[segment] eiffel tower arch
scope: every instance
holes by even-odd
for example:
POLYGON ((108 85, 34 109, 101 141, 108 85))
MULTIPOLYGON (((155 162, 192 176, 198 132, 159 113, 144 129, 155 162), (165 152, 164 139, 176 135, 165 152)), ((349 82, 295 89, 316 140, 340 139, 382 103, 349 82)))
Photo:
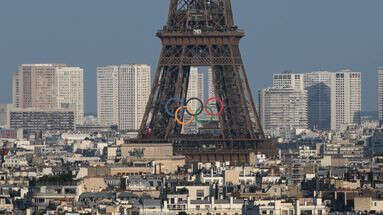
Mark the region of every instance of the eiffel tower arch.
POLYGON ((215 94, 223 103, 223 111, 219 118, 219 126, 222 138, 231 140, 242 139, 263 140, 264 136, 248 82, 240 52, 239 44, 245 33, 236 26, 234 22, 230 0, 170 0, 169 12, 167 23, 156 35, 162 40, 162 48, 152 89, 142 122, 139 134, 139 138, 147 138, 149 130, 151 139, 166 139, 180 137, 182 126, 172 117, 164 111, 164 106, 170 98, 186 99, 191 66, 207 66, 212 69, 215 94))

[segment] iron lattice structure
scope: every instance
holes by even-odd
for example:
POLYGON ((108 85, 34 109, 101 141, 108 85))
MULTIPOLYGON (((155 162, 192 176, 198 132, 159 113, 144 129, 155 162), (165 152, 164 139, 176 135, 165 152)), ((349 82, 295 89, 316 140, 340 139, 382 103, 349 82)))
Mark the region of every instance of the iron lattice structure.
POLYGON ((145 112, 140 131, 140 138, 145 138, 150 127, 151 133, 151 138, 164 139, 180 137, 182 126, 176 123, 174 119, 164 112, 164 105, 169 98, 177 98, 186 99, 191 66, 208 66, 212 68, 214 89, 216 96, 223 100, 224 112, 218 117, 223 139, 244 139, 263 140, 264 136, 245 72, 239 46, 240 39, 246 34, 237 28, 234 23, 230 0, 170 0, 169 12, 167 25, 156 34, 161 39, 163 47, 161 53, 152 91, 145 112))

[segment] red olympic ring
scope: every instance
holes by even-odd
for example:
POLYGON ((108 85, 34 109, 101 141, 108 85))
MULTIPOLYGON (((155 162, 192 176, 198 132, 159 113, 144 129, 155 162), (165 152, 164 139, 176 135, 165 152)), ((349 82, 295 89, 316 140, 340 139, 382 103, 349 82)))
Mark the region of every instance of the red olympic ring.
POLYGON ((221 114, 222 114, 223 110, 224 110, 223 101, 221 99, 217 97, 212 97, 214 98, 210 98, 205 102, 205 106, 208 106, 210 101, 215 101, 219 103, 220 107, 220 108, 219 112, 215 113, 215 114, 210 112, 208 108, 205 108, 205 112, 209 115, 215 117, 221 114))

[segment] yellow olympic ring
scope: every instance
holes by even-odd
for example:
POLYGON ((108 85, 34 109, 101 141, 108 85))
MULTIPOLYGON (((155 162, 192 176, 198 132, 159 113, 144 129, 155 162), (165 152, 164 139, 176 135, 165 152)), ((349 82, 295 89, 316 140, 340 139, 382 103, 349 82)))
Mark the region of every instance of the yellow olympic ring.
POLYGON ((181 109, 185 108, 190 112, 193 114, 193 111, 187 106, 180 106, 175 112, 175 120, 176 120, 178 124, 183 125, 188 125, 192 123, 194 119, 194 116, 192 116, 192 117, 189 121, 183 122, 179 119, 178 118, 178 114, 181 109))

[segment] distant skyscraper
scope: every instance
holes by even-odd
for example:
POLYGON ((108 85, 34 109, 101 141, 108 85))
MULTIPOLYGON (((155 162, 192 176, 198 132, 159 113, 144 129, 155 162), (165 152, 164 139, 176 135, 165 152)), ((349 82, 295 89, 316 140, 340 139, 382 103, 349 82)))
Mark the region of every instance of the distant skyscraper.
POLYGON ((302 90, 298 90, 293 88, 269 88, 261 90, 260 95, 260 113, 262 125, 264 129, 269 130, 267 129, 273 130, 291 128, 308 128, 307 113, 307 98, 306 91, 302 90))
POLYGON ((19 70, 13 77, 13 107, 22 109, 33 108, 42 110, 63 109, 70 109, 74 111, 75 115, 75 122, 78 124, 82 124, 84 112, 83 76, 83 69, 76 67, 67 67, 63 64, 23 64, 19 66, 19 70))
POLYGON ((83 69, 78 67, 60 67, 56 68, 56 72, 57 100, 57 107, 61 109, 72 109, 74 112, 75 124, 83 124, 84 118, 84 88, 83 69))
POLYGON ((273 87, 261 90, 259 95, 260 101, 260 110, 261 122, 264 129, 268 130, 268 129, 272 130, 290 128, 307 128, 307 95, 305 90, 304 92, 304 83, 303 74, 287 72, 273 75, 273 87))
POLYGON ((303 74, 301 74, 285 72, 285 73, 278 74, 274 74, 273 77, 273 88, 283 89, 284 88, 291 88, 299 90, 303 90, 304 88, 304 81, 303 74))
MULTIPOLYGON (((276 107, 284 101, 282 97, 282 92, 275 89, 294 89, 298 91, 305 90, 307 97, 307 110, 308 124, 310 129, 331 130, 340 130, 345 128, 349 125, 360 124, 361 100, 361 73, 349 70, 344 70, 334 73, 326 71, 321 71, 304 74, 285 73, 273 75, 273 88, 265 90, 261 93, 265 98, 260 98, 260 103, 263 103, 271 108, 276 107), (270 102, 275 102, 268 104, 266 99, 268 95, 270 98, 270 102), (277 98, 281 99, 279 104, 277 98), (276 100, 271 100, 272 97, 276 100)), ((261 119, 267 130, 268 127, 267 117, 272 117, 268 115, 267 107, 260 107, 264 109, 260 116, 267 118, 261 119)), ((288 97, 293 94, 296 96, 299 95, 290 91, 288 95, 286 90, 283 95, 288 97)), ((281 127, 285 123, 281 121, 281 127)), ((301 107, 296 108, 301 109, 301 107)))
POLYGON ((13 95, 14 106, 17 108, 31 108, 49 109, 56 108, 57 104, 57 92, 56 79, 55 72, 57 67, 65 67, 65 65, 55 64, 24 64, 19 67, 19 70, 16 76, 14 76, 13 81, 15 85, 13 88, 13 95))
MULTIPOLYGON (((203 72, 200 72, 197 67, 191 67, 190 71, 189 82, 188 88, 187 99, 194 98, 199 98, 203 103, 204 101, 204 76, 203 72)), ((183 132, 186 133, 197 133, 198 131, 198 125, 194 122, 188 125, 184 126, 183 127, 183 132)), ((195 113, 197 111, 199 107, 199 103, 195 101, 192 101, 189 106, 195 113)), ((186 114, 184 118, 185 122, 191 118, 186 114)), ((203 113, 201 113, 201 118, 203 117, 203 113)))
MULTIPOLYGON (((203 101, 204 99, 204 75, 203 73, 199 71, 197 67, 191 67, 190 72, 189 83, 188 88, 187 99, 193 98, 198 98, 203 101)), ((194 102, 189 106, 194 110, 197 110, 198 106, 199 106, 198 103, 194 102)))
POLYGON ((128 65, 121 65, 119 68, 119 125, 120 129, 124 130, 129 129, 139 129, 146 107, 147 101, 148 101, 151 89, 150 66, 145 64, 132 64, 128 65))
POLYGON ((12 103, 13 107, 21 108, 21 94, 20 77, 18 72, 14 74, 12 78, 12 103))
POLYGON ((304 79, 305 89, 307 90, 308 102, 308 117, 309 125, 310 129, 331 130, 331 122, 332 110, 335 110, 335 103, 330 102, 335 99, 335 74, 327 71, 318 71, 304 74, 304 79))
POLYGON ((118 96, 118 87, 119 83, 118 78, 119 78, 118 71, 118 66, 107 66, 105 67, 98 67, 97 70, 97 114, 98 122, 102 125, 106 126, 117 125, 119 124, 119 111, 118 107, 119 103, 118 96))
POLYGON ((335 103, 335 115, 332 115, 332 129, 342 130, 346 126, 361 123, 361 72, 354 72, 350 70, 342 70, 335 73, 335 100, 331 101, 335 103))
POLYGON ((380 125, 383 125, 383 67, 382 67, 378 69, 378 109, 379 121, 380 125))
POLYGON ((212 69, 210 68, 209 67, 208 74, 208 97, 210 98, 215 97, 215 91, 214 86, 212 69))
POLYGON ((98 108, 98 117, 100 123, 107 126, 112 125, 118 125, 120 129, 126 130, 127 129, 139 129, 150 93, 151 86, 150 75, 150 66, 145 64, 129 64, 127 65, 100 67, 97 68, 97 86, 98 108))
POLYGON ((9 111, 11 110, 12 106, 12 104, 0 104, 0 128, 9 128, 9 111))

